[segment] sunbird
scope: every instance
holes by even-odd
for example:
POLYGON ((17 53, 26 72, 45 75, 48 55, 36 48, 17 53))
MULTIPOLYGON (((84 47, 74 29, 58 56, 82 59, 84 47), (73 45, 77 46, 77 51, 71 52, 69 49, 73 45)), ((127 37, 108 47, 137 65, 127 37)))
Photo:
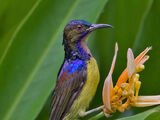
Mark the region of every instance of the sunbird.
POLYGON ((89 34, 93 31, 100 28, 108 28, 113 26, 106 24, 92 24, 84 20, 72 20, 65 26, 63 34, 63 42, 65 54, 64 60, 59 71, 56 83, 55 90, 54 88, 53 94, 51 108, 50 120, 73 120, 77 118, 78 116, 82 116, 84 114, 87 107, 94 96, 99 82, 100 77, 99 72, 98 66, 96 61, 92 55, 87 45, 86 44, 86 39, 89 34))

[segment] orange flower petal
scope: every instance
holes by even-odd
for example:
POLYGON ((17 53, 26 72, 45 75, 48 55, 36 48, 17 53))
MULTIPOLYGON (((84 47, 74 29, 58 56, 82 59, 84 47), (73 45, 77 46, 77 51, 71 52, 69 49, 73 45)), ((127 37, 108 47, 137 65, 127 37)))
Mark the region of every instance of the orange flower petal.
POLYGON ((160 104, 160 95, 156 95, 158 96, 138 96, 138 98, 136 104, 133 106, 138 107, 145 107, 149 106, 156 105, 160 104))
POLYGON ((152 49, 152 47, 148 47, 136 57, 135 62, 136 65, 139 64, 144 57, 147 53, 148 51, 152 49))
POLYGON ((113 93, 113 86, 112 79, 112 75, 115 65, 117 54, 118 50, 118 46, 116 42, 115 48, 115 52, 112 63, 109 73, 105 80, 105 82, 103 88, 103 94, 102 92, 103 96, 102 94, 103 98, 103 102, 105 106, 106 109, 110 111, 112 111, 111 108, 110 102, 110 98, 113 93))
POLYGON ((146 62, 149 58, 148 54, 147 56, 146 54, 141 60, 139 63, 140 64, 142 64, 146 62))
POLYGON ((132 51, 129 47, 127 54, 127 68, 129 77, 131 77, 134 72, 135 72, 136 68, 134 58, 134 56, 132 51))
MULTIPOLYGON (((149 56, 146 56, 147 52, 152 49, 152 47, 148 47, 136 57, 135 62, 136 65, 141 64, 142 64, 148 60, 149 58, 149 56)), ((116 86, 120 87, 121 84, 126 82, 128 79, 128 73, 127 69, 125 69, 120 76, 116 84, 116 86)))
POLYGON ((102 92, 103 96, 102 94, 103 98, 103 104, 104 104, 106 109, 110 111, 111 111, 110 97, 112 89, 113 89, 113 85, 111 81, 112 81, 112 76, 109 74, 105 80, 105 82, 103 88, 103 94, 102 92))

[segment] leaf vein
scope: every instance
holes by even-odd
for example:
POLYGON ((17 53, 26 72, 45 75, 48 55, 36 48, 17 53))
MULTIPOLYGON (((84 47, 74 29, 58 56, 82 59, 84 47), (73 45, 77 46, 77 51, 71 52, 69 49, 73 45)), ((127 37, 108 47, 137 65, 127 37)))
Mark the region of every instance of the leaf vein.
POLYGON ((52 45, 56 40, 56 39, 63 28, 67 20, 71 15, 74 10, 78 4, 79 0, 75 0, 75 2, 74 2, 72 7, 69 10, 68 14, 66 14, 66 16, 58 28, 58 29, 54 35, 53 33, 53 35, 49 41, 47 46, 44 50, 44 51, 40 57, 37 62, 28 76, 28 78, 24 81, 26 81, 22 87, 22 88, 17 94, 14 100, 13 99, 13 103, 6 113, 6 114, 3 120, 9 120, 11 117, 13 113, 17 106, 24 94, 31 82, 34 77, 34 76, 36 73, 36 72, 41 65, 41 64, 43 61, 45 57, 49 51, 52 45))

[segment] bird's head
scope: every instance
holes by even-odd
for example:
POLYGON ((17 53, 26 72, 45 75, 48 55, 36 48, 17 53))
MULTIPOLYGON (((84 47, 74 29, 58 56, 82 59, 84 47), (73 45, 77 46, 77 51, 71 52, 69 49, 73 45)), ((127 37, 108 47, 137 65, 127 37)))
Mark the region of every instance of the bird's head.
POLYGON ((73 20, 69 22, 64 29, 64 37, 65 39, 63 41, 64 46, 66 44, 73 44, 79 41, 83 40, 83 38, 84 38, 90 33, 96 29, 101 28, 105 28, 112 27, 111 25, 105 24, 92 24, 84 20, 73 20))

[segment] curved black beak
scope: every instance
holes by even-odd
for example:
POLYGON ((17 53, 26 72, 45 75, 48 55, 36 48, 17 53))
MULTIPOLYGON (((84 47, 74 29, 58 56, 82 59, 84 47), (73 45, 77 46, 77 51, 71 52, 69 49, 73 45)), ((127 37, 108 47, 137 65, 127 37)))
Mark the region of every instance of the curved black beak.
POLYGON ((104 28, 112 28, 112 26, 108 24, 92 24, 87 30, 90 32, 94 31, 95 29, 104 28))

